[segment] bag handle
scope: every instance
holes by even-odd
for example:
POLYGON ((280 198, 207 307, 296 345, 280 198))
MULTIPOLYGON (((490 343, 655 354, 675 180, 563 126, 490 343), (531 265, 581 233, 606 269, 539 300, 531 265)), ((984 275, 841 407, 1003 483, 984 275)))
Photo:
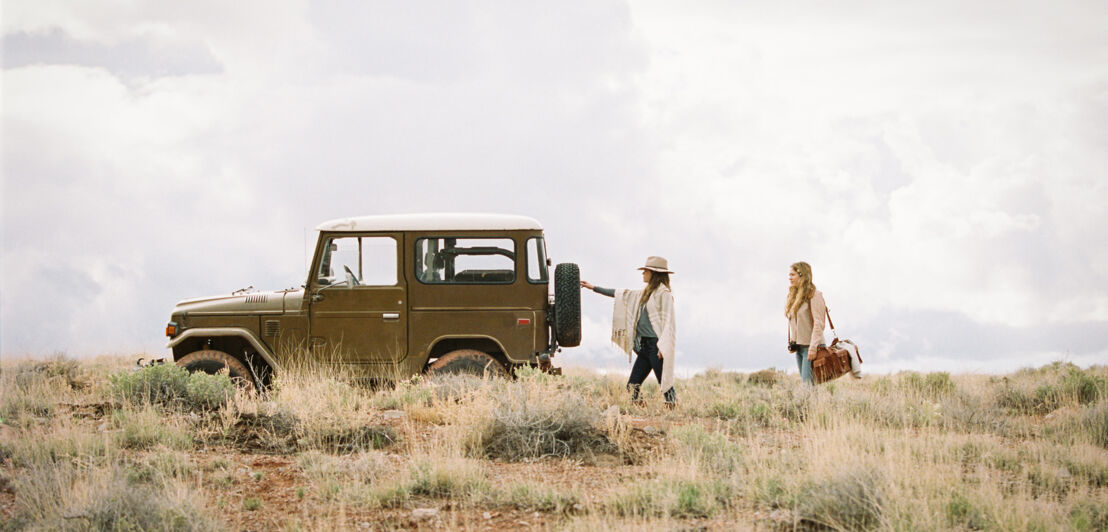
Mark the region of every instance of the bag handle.
MULTIPOLYGON (((833 341, 828 346, 835 346, 838 342, 838 338, 836 330, 835 332, 835 327, 829 313, 829 308, 825 303, 825 311, 830 329, 833 335, 833 341)), ((809 310, 811 314, 811 306, 809 306, 809 310)), ((814 323, 814 314, 813 316, 813 325, 814 323)))

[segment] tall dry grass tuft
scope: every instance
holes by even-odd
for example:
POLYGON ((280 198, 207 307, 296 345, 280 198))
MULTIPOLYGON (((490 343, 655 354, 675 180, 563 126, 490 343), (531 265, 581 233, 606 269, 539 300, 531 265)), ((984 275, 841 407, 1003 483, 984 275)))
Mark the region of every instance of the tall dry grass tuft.
MULTIPOLYGON (((282 371, 273 377, 271 389, 267 395, 239 395, 235 397, 231 414, 221 417, 221 433, 225 439, 272 452, 294 452, 298 450, 317 450, 336 453, 350 453, 381 448, 398 442, 400 438, 395 429, 371 422, 378 410, 375 406, 372 389, 366 386, 366 381, 338 359, 316 358, 303 350, 289 358, 282 371)), ((337 350, 332 356, 339 357, 337 350)))
POLYGON ((824 527, 837 530, 874 530, 883 524, 883 513, 887 498, 885 485, 887 481, 879 470, 867 467, 845 471, 829 478, 812 484, 798 496, 795 511, 798 524, 807 526, 824 527))
POLYGON ((480 456, 512 461, 557 457, 592 456, 613 453, 618 450, 601 428, 605 425, 598 409, 573 390, 561 388, 556 380, 545 374, 535 372, 518 375, 515 381, 498 383, 484 408, 475 409, 483 418, 471 419, 469 444, 471 452, 480 456))
POLYGON ((94 470, 68 461, 33 467, 15 480, 16 504, 15 517, 5 528, 40 530, 145 530, 200 531, 220 528, 219 523, 202 504, 206 497, 181 480, 163 477, 150 481, 133 481, 124 466, 116 462, 94 470))

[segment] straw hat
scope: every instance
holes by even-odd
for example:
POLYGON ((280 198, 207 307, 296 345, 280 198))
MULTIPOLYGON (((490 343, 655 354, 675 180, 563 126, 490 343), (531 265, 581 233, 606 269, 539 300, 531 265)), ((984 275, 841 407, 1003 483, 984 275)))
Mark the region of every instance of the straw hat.
POLYGON ((673 274, 675 272, 668 270, 668 262, 665 258, 657 256, 651 256, 646 259, 646 263, 643 267, 637 268, 640 270, 649 270, 661 273, 673 274))

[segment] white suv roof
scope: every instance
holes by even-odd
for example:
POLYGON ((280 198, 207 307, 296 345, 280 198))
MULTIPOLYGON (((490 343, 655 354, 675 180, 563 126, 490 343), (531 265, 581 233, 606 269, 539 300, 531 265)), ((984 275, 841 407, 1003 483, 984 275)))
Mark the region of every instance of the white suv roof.
POLYGON ((318 231, 390 231, 467 230, 542 230, 538 221, 530 217, 514 215, 479 213, 424 213, 417 214, 379 215, 344 218, 327 221, 317 226, 318 231))

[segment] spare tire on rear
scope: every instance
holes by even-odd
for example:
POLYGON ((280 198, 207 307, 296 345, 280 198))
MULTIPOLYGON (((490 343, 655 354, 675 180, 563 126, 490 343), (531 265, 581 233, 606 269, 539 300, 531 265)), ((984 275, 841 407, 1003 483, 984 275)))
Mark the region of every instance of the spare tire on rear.
POLYGON ((560 346, 569 347, 575 347, 581 344, 581 308, 580 304, 581 292, 579 266, 573 263, 561 263, 556 266, 554 278, 555 282, 554 323, 555 338, 560 346))

